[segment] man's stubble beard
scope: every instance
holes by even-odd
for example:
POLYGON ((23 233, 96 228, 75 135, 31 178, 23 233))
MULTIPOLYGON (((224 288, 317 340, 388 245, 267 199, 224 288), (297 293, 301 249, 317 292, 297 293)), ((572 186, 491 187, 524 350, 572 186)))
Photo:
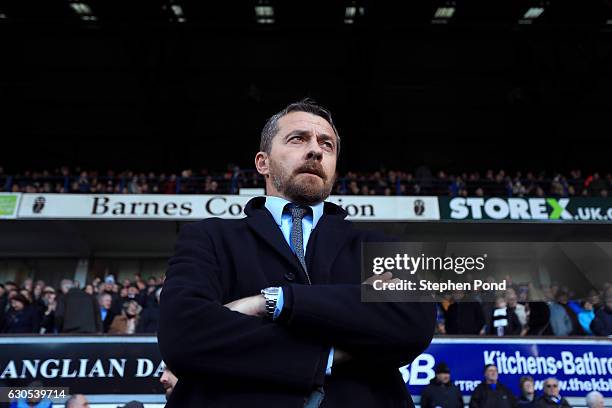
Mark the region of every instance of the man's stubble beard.
POLYGON ((301 183, 296 181, 296 177, 301 173, 289 173, 281 166, 276 166, 275 162, 270 159, 270 174, 271 180, 276 190, 289 200, 294 203, 302 205, 315 205, 325 200, 331 193, 335 179, 334 175, 330 181, 326 178, 322 178, 323 184, 320 188, 310 183, 303 182, 301 183))

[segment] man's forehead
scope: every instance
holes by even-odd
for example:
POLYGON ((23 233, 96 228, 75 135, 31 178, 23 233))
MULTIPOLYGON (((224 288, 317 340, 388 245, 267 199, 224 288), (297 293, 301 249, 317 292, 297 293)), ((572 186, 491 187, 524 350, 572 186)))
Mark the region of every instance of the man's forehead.
POLYGON ((313 129, 318 132, 333 135, 334 133, 333 129, 327 120, 322 117, 306 112, 291 112, 279 119, 279 130, 283 133, 296 129, 300 129, 309 130, 313 129))

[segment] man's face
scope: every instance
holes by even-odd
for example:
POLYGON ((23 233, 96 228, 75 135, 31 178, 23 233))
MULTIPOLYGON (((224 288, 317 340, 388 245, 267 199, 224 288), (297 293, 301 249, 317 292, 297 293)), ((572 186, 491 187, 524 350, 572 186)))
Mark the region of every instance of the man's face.
POLYGON ((591 405, 589 405, 589 408, 605 408, 605 402, 603 398, 604 397, 598 396, 591 402, 591 405))
POLYGON ((88 401, 84 395, 80 394, 76 395, 75 396, 75 400, 71 402, 70 408, 87 408, 90 406, 89 405, 88 401))
POLYGON ((291 112, 281 118, 278 122, 278 131, 272 142, 271 150, 265 165, 258 165, 258 170, 263 174, 269 177, 270 183, 267 183, 269 195, 279 195, 293 202, 305 205, 312 205, 321 202, 328 197, 332 190, 335 179, 337 152, 337 140, 333 129, 327 121, 319 116, 304 112, 291 112))
POLYGON ((132 315, 136 315, 137 313, 137 306, 135 302, 131 302, 128 307, 126 312, 132 315))
POLYGON ((436 376, 437 380, 443 384, 447 384, 450 380, 450 374, 448 373, 437 373, 436 376))
POLYGON ((510 290, 506 292, 506 297, 505 297, 507 305, 512 308, 516 307, 517 305, 517 296, 514 290, 510 290))
POLYGON ((11 305, 15 311, 20 311, 24 309, 24 304, 20 301, 13 299, 11 301, 11 305))
POLYGON ((559 393, 558 382, 556 381, 550 380, 545 382, 544 387, 544 391, 545 395, 550 396, 557 396, 559 393))
POLYGON ((491 366, 486 369, 485 374, 485 378, 487 381, 496 383, 498 379, 498 371, 496 367, 495 366, 491 366))
POLYGON ((101 307, 108 310, 111 307, 112 299, 110 295, 104 295, 106 296, 102 296, 99 301, 101 307))
POLYGON ((528 394, 529 395, 534 394, 534 383, 531 381, 525 381, 523 384, 522 390, 524 394, 528 394))
POLYGON ((176 376, 168 369, 166 368, 160 378, 160 383, 161 383, 163 387, 165 392, 166 398, 168 400, 178 380, 176 376))

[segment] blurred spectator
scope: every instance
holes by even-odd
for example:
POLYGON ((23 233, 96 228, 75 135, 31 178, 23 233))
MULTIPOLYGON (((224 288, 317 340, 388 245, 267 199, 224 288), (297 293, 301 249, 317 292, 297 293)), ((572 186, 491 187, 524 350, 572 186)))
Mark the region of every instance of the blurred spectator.
POLYGON ((155 292, 155 303, 146 307, 143 311, 138 322, 137 331, 139 333, 157 333, 159 318, 159 306, 160 296, 162 289, 160 286, 155 292))
POLYGON ((595 316, 594 310, 593 309, 593 305, 587 300, 583 300, 580 305, 582 310, 578 313, 578 321, 582 328, 585 333, 591 335, 593 334, 590 328, 590 325, 593 320, 595 316))
POLYGON ((89 407, 89 403, 85 395, 81 394, 74 394, 67 400, 65 404, 65 408, 87 408, 89 407))
POLYGON ((435 377, 431 379, 430 384, 426 386, 421 395, 420 404, 421 408, 435 408, 439 407, 450 408, 463 408, 464 405, 460 390, 450 381, 450 370, 446 363, 440 361, 435 367, 435 377))
POLYGON ((580 335, 584 333, 578 322, 578 319, 576 314, 568 304, 568 293, 564 290, 559 290, 556 295, 556 302, 554 302, 549 305, 550 309, 550 321, 553 333, 557 336, 580 335))
POLYGON ((166 400, 169 400, 171 394, 178 380, 172 371, 165 367, 163 374, 160 378, 160 382, 164 388, 166 400))
POLYGON ((16 293, 10 300, 10 307, 5 317, 4 325, 2 329, 2 333, 38 333, 39 329, 39 318, 38 313, 35 307, 31 306, 30 301, 25 296, 20 293, 16 293))
POLYGON ((57 328, 60 333, 102 333, 102 325, 98 303, 95 297, 73 286, 71 280, 64 280, 62 284, 62 290, 66 293, 58 299, 55 314, 57 328))
POLYGON ((109 293, 103 292, 98 295, 98 301, 100 309, 100 317, 102 322, 103 332, 107 333, 113 320, 116 315, 114 311, 111 308, 112 302, 112 298, 109 293))
POLYGON ((135 334, 138 323, 140 312, 142 311, 142 307, 134 300, 129 300, 124 303, 122 313, 114 317, 108 332, 110 334, 135 334))
POLYGON ((495 308, 492 312, 492 320, 491 325, 489 328, 489 333, 498 336, 519 335, 521 331, 521 325, 517 316, 512 309, 509 309, 506 304, 505 298, 502 296, 497 296, 495 303, 495 308))
POLYGON ((4 325, 5 317, 5 313, 7 308, 8 300, 8 294, 5 285, 1 284, 0 285, 0 332, 4 325))
MULTIPOLYGON (((52 401, 49 399, 43 399, 34 396, 38 393, 32 393, 32 397, 25 399, 18 399, 10 403, 9 408, 47 408, 52 407, 52 401)), ((27 388, 36 389, 40 389, 44 387, 41 381, 35 380, 27 386, 27 388)))
POLYGON ((588 408, 605 408, 604 399, 603 395, 600 392, 596 391, 590 391, 586 396, 585 400, 588 408))
POLYGON ((505 299, 508 310, 509 309, 515 313, 520 323, 521 328, 527 326, 527 314, 525 306, 522 304, 518 303, 518 297, 517 293, 513 288, 509 288, 505 294, 505 299))
POLYGON ((536 408, 557 407, 562 407, 571 408, 571 405, 560 395, 559 384, 556 378, 551 377, 544 381, 543 390, 543 395, 537 401, 535 406, 536 408))
POLYGON ((612 286, 607 288, 604 294, 604 306, 595 313, 595 317, 591 323, 590 328, 594 335, 601 336, 612 336, 612 286))
POLYGON ((534 379, 530 376, 521 377, 519 386, 521 394, 517 402, 517 406, 523 408, 534 408, 536 400, 535 395, 534 383, 534 379))
POLYGON ((551 314, 549 306, 543 301, 531 301, 528 303, 529 313, 529 317, 527 335, 537 336, 550 335, 552 334, 552 330, 550 322, 550 316, 551 314))
POLYGON ((469 405, 470 408, 511 408, 516 406, 516 398, 509 389, 498 381, 498 371, 496 366, 492 364, 486 365, 484 374, 485 380, 476 387, 471 397, 469 405))
POLYGON ((56 333, 55 310, 56 312, 57 303, 55 290, 51 287, 46 287, 43 292, 42 300, 44 307, 42 311, 42 315, 40 329, 40 334, 45 334, 56 333))
POLYGON ((480 303, 469 299, 465 299, 465 293, 458 292, 453 295, 454 302, 449 305, 445 315, 445 328, 447 334, 480 334, 484 326, 484 317, 480 303))

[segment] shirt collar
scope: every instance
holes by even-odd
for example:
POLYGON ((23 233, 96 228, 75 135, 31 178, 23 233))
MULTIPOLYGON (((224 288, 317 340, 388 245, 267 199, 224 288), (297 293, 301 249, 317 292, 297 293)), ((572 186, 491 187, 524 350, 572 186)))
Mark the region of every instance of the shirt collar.
MULTIPOLYGON (((281 220, 284 208, 287 204, 291 203, 290 201, 280 197, 272 196, 266 196, 265 206, 272 215, 277 225, 281 226, 281 220)), ((312 228, 315 228, 319 220, 323 216, 324 202, 321 202, 317 204, 309 207, 312 209, 313 219, 312 224, 313 222, 312 228)))

